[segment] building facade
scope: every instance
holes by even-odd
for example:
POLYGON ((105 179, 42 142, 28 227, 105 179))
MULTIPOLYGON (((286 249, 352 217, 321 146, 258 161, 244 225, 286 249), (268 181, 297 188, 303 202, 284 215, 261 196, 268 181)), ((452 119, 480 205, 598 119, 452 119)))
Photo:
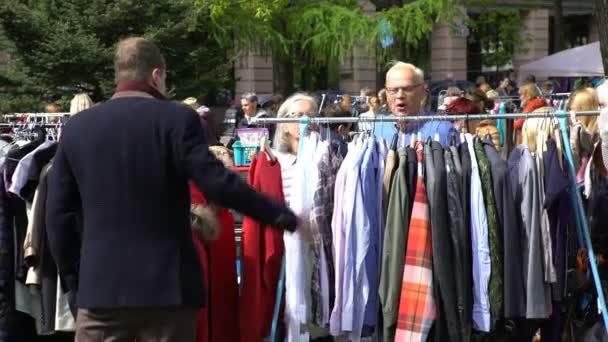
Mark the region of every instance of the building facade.
MULTIPOLYGON (((464 24, 453 26, 437 23, 429 39, 430 51, 430 65, 427 70, 427 78, 434 81, 448 79, 473 81, 478 76, 484 73, 479 51, 473 50, 468 39, 469 31, 464 24)), ((520 52, 513 59, 511 67, 515 72, 520 65, 539 59, 556 51, 553 45, 554 1, 504 0, 496 0, 495 9, 506 8, 519 10, 524 22, 521 29, 527 38, 520 52)), ((377 65, 376 51, 369 51, 362 47, 356 47, 340 67, 340 76, 339 89, 342 93, 357 94, 362 87, 376 88, 383 81, 378 79, 382 73, 377 72, 381 67, 377 65)), ((593 11, 592 0, 563 0, 563 19, 564 27, 561 31, 563 35, 563 47, 568 48, 598 41, 598 31, 592 15, 593 11)), ((281 75, 273 75, 272 58, 253 52, 243 54, 235 66, 236 95, 251 91, 259 93, 273 93, 273 78, 281 75)), ((361 0, 360 4, 367 13, 375 12, 375 6, 368 0, 361 0)), ((479 12, 479 8, 470 7, 460 9, 469 16, 479 12)))

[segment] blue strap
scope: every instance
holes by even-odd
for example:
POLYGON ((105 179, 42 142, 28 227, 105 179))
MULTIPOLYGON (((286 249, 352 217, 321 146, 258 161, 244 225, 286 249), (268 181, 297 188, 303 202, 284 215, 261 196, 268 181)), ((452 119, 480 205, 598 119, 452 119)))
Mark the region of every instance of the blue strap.
MULTIPOLYGON (((279 281, 276 292, 276 297, 271 328, 270 342, 277 342, 277 332, 280 309, 282 303, 283 289, 285 281, 286 263, 286 259, 284 254, 282 257, 280 274, 279 281)), ((305 116, 300 119, 300 138, 298 150, 298 155, 300 155, 303 149, 304 143, 304 138, 306 134, 309 124, 309 118, 305 116)))
POLYGON ((575 209, 575 216, 578 220, 577 224, 581 229, 585 240, 585 244, 587 248, 590 267, 592 271, 593 278, 598 296, 599 308, 602 312, 602 316, 604 321, 604 327, 608 333, 608 314, 602 286, 600 280, 595 257, 592 246, 589 230, 588 223, 584 215, 584 212, 581 195, 578 190, 575 177, 576 176, 570 144, 568 137, 566 115, 565 111, 561 110, 558 114, 558 119, 564 142, 564 149, 566 154, 566 158, 570 175, 570 181, 571 193, 575 194, 574 197, 570 197, 574 200, 573 206, 575 209))
MULTIPOLYGON (((505 137, 505 119, 498 119, 497 126, 497 128, 499 132, 500 138, 500 142, 501 146, 504 145, 505 137)), ((499 109, 499 114, 504 114, 505 112, 505 106, 504 102, 500 104, 499 109)))

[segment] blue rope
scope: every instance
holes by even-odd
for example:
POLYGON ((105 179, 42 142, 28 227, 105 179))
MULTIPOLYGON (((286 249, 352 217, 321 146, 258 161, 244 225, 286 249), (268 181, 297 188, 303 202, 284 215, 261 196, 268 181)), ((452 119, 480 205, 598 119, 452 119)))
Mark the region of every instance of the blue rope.
POLYGON ((604 322, 604 327, 608 333, 608 313, 606 309, 606 303, 598 271, 595 257, 592 246, 589 230, 588 223, 584 216, 584 212, 581 195, 577 187, 575 176, 576 176, 571 148, 568 139, 567 124, 565 111, 561 110, 558 114, 559 119, 558 119, 564 142, 564 147, 570 175, 570 182, 571 192, 575 194, 572 198, 576 217, 578 219, 579 229, 581 229, 584 237, 588 253, 589 262, 598 296, 598 304, 601 311, 604 322))
MULTIPOLYGON (((285 255, 283 255, 281 265, 280 276, 279 281, 276 292, 276 297, 271 328, 270 342, 277 342, 277 332, 280 309, 282 302, 283 293, 283 289, 285 281, 286 263, 285 255)), ((309 121, 308 117, 305 116, 300 119, 300 140, 298 150, 298 155, 300 155, 303 149, 304 143, 304 138, 308 129, 309 121)))

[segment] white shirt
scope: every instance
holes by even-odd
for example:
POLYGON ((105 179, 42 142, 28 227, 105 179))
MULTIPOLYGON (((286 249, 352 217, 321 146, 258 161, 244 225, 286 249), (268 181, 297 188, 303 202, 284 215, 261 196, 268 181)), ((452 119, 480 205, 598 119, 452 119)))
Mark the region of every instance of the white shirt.
POLYGON ((484 332, 489 332, 491 327, 491 322, 489 296, 489 283, 491 272, 491 266, 487 217, 476 155, 475 156, 473 136, 470 134, 465 134, 471 160, 471 230, 473 270, 473 327, 477 330, 484 332))
MULTIPOLYGON (((310 302, 311 304, 312 250, 310 242, 302 233, 308 228, 303 228, 293 233, 285 232, 284 236, 286 265, 286 272, 285 287, 286 291, 285 310, 285 320, 287 327, 287 335, 286 340, 290 342, 302 341, 309 342, 310 334, 301 327, 310 321, 311 315, 310 302)), ((310 215, 313 205, 313 198, 318 180, 318 170, 314 162, 318 144, 320 139, 317 133, 312 132, 309 136, 304 137, 302 150, 297 159, 292 175, 291 185, 292 185, 289 205, 296 215, 300 216, 303 225, 310 224, 310 215)))

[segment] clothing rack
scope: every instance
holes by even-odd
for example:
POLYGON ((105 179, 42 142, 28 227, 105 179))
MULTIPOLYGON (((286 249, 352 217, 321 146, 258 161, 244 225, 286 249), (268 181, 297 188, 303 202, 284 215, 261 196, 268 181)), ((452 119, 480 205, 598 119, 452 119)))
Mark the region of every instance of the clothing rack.
MULTIPOLYGON (((330 118, 316 117, 284 118, 264 118, 254 119, 252 123, 256 125, 283 123, 301 123, 301 130, 305 130, 310 124, 352 123, 365 122, 389 122, 432 121, 477 120, 493 119, 548 118, 558 119, 563 134, 567 134, 566 129, 566 122, 572 114, 579 116, 596 116, 602 113, 598 110, 592 111, 566 112, 562 110, 555 112, 511 113, 491 114, 422 115, 414 116, 398 116, 394 115, 369 117, 340 117, 330 118)), ((584 240, 583 244, 587 250, 592 276, 598 296, 598 306, 601 311, 605 330, 608 331, 608 314, 602 286, 597 268, 597 264, 591 241, 587 219, 582 217, 582 213, 577 212, 575 207, 575 213, 582 222, 578 229, 582 230, 584 240)), ((284 278, 285 260, 283 256, 283 263, 281 271, 281 276, 277 290, 277 300, 272 325, 274 332, 277 322, 277 312, 282 294, 284 278)), ((579 193, 574 189, 573 205, 582 208, 582 200, 579 193)), ((571 178, 575 176, 574 166, 570 160, 569 165, 571 178)), ((571 156, 569 144, 566 148, 566 153, 571 156)), ((571 188, 576 187, 576 183, 571 179, 571 188)), ((566 95, 565 92, 558 95, 566 95)))
MULTIPOLYGON (((343 123, 374 122, 382 122, 437 121, 475 120, 500 119, 539 118, 556 118, 569 117, 571 112, 566 113, 546 112, 534 112, 532 113, 515 113, 493 114, 466 114, 444 115, 430 115, 408 116, 383 115, 372 117, 335 117, 331 118, 319 117, 283 118, 258 118, 253 120, 252 123, 258 125, 282 123, 299 123, 303 122, 320 124, 343 123)), ((594 111, 587 111, 573 112, 578 116, 595 116, 600 114, 599 110, 594 111)))

